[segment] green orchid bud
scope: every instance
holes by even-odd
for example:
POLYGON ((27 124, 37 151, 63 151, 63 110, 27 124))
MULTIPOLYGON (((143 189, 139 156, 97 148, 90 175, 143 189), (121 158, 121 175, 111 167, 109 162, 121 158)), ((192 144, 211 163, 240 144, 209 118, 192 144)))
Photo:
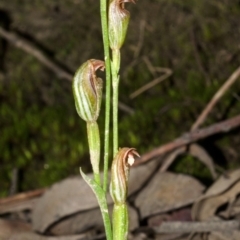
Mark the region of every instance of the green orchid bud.
POLYGON ((130 2, 135 3, 134 0, 113 0, 110 2, 109 9, 109 38, 110 46, 112 50, 120 49, 124 42, 129 22, 130 14, 124 7, 125 2, 130 2))
POLYGON ((139 156, 139 155, 134 148, 123 148, 119 150, 114 159, 112 165, 111 173, 110 192, 111 195, 115 204, 124 204, 126 200, 127 196, 128 186, 129 170, 130 166, 132 166, 134 162, 134 156, 140 157, 139 156))
POLYGON ((84 120, 88 122, 92 122, 96 121, 99 115, 102 97, 102 78, 97 78, 95 73, 99 69, 103 71, 105 67, 104 62, 100 60, 91 59, 82 64, 79 68, 75 74, 73 81, 73 91, 76 109, 79 116, 84 120))

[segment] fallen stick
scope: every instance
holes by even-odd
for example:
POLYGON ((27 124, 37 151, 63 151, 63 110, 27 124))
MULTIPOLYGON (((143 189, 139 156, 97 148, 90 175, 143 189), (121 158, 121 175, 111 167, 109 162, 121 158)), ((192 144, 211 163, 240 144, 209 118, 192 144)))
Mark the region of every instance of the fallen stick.
MULTIPOLYGON (((36 46, 31 42, 14 33, 12 33, 6 30, 0 26, 0 36, 11 43, 16 47, 35 57, 36 59, 48 68, 52 70, 60 79, 65 79, 69 81, 72 81, 73 77, 73 73, 70 73, 65 70, 58 64, 54 62, 54 60, 49 57, 45 54, 36 46)), ((123 111, 133 115, 134 111, 131 107, 130 107, 123 103, 119 101, 118 107, 123 111)))
POLYGON ((155 78, 150 82, 141 87, 132 93, 130 94, 130 98, 133 99, 135 98, 144 92, 151 88, 160 83, 171 76, 173 72, 172 71, 172 70, 168 68, 158 67, 153 67, 150 61, 147 57, 143 57, 143 59, 152 75, 155 76, 155 73, 162 73, 164 74, 160 76, 155 78))
POLYGON ((32 232, 21 232, 23 233, 19 233, 11 235, 8 239, 10 240, 19 239, 30 240, 28 239, 35 240, 95 240, 104 239, 105 234, 99 234, 96 236, 92 236, 84 233, 75 235, 57 236, 50 236, 42 235, 32 232))
MULTIPOLYGON (((231 75, 226 81, 214 95, 210 101, 193 124, 191 128, 191 132, 199 128, 199 126, 203 124, 209 114, 214 107, 220 100, 221 98, 224 94, 232 85, 238 78, 240 75, 240 67, 238 67, 231 75)), ((170 155, 165 158, 167 159, 163 159, 163 163, 161 167, 162 171, 166 171, 166 170, 180 154, 182 154, 187 151, 187 150, 186 146, 183 146, 183 147, 175 149, 170 155)), ((216 176, 214 164, 212 160, 208 157, 208 161, 209 165, 208 167, 211 166, 212 167, 208 169, 211 171, 213 177, 216 178, 216 176)))
POLYGON ((39 189, 31 191, 21 193, 8 197, 0 199, 0 205, 5 204, 9 204, 15 202, 27 200, 41 196, 46 190, 44 187, 43 189, 39 189))
POLYGON ((197 129, 205 120, 213 108, 221 98, 224 94, 232 85, 240 76, 240 65, 231 75, 221 87, 214 95, 203 111, 201 113, 193 125, 191 129, 192 131, 197 129))
POLYGON ((47 190, 45 189, 39 189, 35 190, 21 193, 15 195, 0 199, 0 215, 2 215, 8 213, 21 211, 26 210, 31 210, 40 196, 47 190))
POLYGON ((36 197, 34 198, 23 200, 16 201, 11 203, 1 204, 0 205, 0 215, 3 215, 9 213, 19 212, 27 210, 32 210, 39 198, 40 197, 36 197))
POLYGON ((171 142, 170 142, 159 147, 154 149, 151 151, 143 155, 142 156, 139 160, 135 162, 134 166, 136 166, 148 161, 158 156, 168 153, 173 150, 180 147, 197 141, 213 135, 219 133, 228 132, 233 129, 240 126, 240 115, 238 115, 230 119, 217 123, 205 128, 195 130, 184 134, 180 137, 171 142))
POLYGON ((174 222, 164 222, 158 227, 152 227, 153 231, 158 234, 161 233, 186 233, 197 232, 201 233, 206 232, 211 232, 215 231, 219 232, 228 231, 239 230, 239 221, 234 220, 230 220, 228 221, 216 221, 196 222, 182 222, 178 221, 174 222))
POLYGON ((8 31, 1 27, 0 28, 0 36, 12 43, 16 47, 21 49, 29 54, 33 56, 37 59, 43 64, 54 72, 60 78, 66 79, 70 81, 72 81, 72 74, 68 73, 59 66, 51 59, 29 41, 26 40, 14 33, 12 33, 8 31))

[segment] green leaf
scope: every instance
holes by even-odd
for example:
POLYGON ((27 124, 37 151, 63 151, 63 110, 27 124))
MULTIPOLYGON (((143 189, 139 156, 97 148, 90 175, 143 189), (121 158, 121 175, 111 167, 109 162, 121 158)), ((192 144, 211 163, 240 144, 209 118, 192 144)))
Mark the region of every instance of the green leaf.
POLYGON ((101 210, 102 216, 104 223, 106 234, 107 240, 112 240, 112 231, 110 219, 108 209, 107 202, 106 198, 105 193, 101 186, 100 186, 92 179, 87 176, 80 168, 80 173, 83 178, 88 185, 90 186, 94 193, 96 197, 101 210))

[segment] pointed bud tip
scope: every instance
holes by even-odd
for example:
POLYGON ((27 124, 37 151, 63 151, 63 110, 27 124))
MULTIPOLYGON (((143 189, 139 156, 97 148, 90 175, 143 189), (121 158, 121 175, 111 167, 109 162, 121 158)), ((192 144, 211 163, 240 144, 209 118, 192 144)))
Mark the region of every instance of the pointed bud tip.
POLYGON ((130 3, 134 3, 135 5, 136 1, 134 0, 118 0, 118 4, 130 3))
POLYGON ((100 60, 92 59, 88 60, 90 61, 94 69, 94 71, 95 71, 99 70, 104 71, 105 67, 105 62, 100 60))
POLYGON ((127 3, 132 3, 136 4, 136 1, 134 0, 126 0, 122 2, 127 2, 125 3, 129 2, 127 3))

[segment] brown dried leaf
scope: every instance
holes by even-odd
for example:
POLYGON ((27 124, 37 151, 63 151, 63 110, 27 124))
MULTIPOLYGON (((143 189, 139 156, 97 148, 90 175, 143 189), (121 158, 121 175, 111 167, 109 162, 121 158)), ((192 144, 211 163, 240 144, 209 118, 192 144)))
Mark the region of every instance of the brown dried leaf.
POLYGON ((146 187, 140 192, 136 199, 135 204, 140 210, 142 218, 149 216, 153 214, 166 212, 172 210, 189 205, 198 199, 202 193, 205 188, 200 182, 193 178, 189 176, 181 174, 175 174, 167 172, 156 174, 146 187))
POLYGON ((214 180, 215 179, 217 178, 217 174, 215 170, 214 162, 212 158, 207 152, 204 148, 197 144, 191 144, 189 148, 189 154, 190 154, 195 157, 205 165, 209 170, 214 180))
MULTIPOLYGON (((239 179, 240 181, 240 169, 237 169, 237 170, 230 172, 227 176, 223 175, 216 181, 213 184, 207 191, 206 193, 197 200, 193 206, 192 211, 192 217, 194 220, 197 219, 205 218, 205 210, 202 214, 201 212, 202 210, 202 206, 206 200, 207 199, 212 198, 219 195, 231 188, 239 179)), ((216 204, 219 206, 219 203, 221 206, 221 202, 225 200, 225 196, 236 196, 237 192, 239 192, 237 188, 233 188, 231 192, 227 193, 226 191, 226 195, 221 196, 216 204)), ((214 208, 208 213, 206 213, 208 216, 213 215, 213 210, 215 213, 216 209, 214 208)), ((206 202, 206 208, 207 208, 208 203, 211 204, 210 200, 207 204, 206 202)), ((215 198, 216 201, 217 197, 215 198)))
MULTIPOLYGON (((53 235, 67 235, 76 234, 85 230, 95 228, 104 230, 102 217, 99 208, 95 208, 90 210, 78 213, 73 215, 68 218, 65 218, 50 228, 48 232, 49 233, 53 235)), ((139 226, 139 220, 136 212, 133 208, 129 206, 129 228, 131 232, 139 226)), ((111 204, 109 211, 112 212, 112 206, 111 204)))
POLYGON ((198 208, 195 208, 195 210, 194 214, 197 214, 193 216, 195 220, 205 221, 210 219, 213 218, 216 212, 219 207, 234 200, 235 200, 236 196, 240 193, 240 181, 231 187, 228 191, 227 191, 220 195, 214 196, 201 201, 198 205, 198 208))
MULTIPOLYGON (((33 229, 41 233, 45 232, 48 227, 62 218, 78 212, 97 207, 98 206, 96 198, 91 189, 80 176, 66 179, 60 182, 55 184, 48 190, 45 193, 39 200, 33 210, 33 229)), ((111 200, 108 201, 111 202, 111 200)))
POLYGON ((1 240, 8 239, 14 233, 18 234, 22 232, 26 232, 31 230, 31 226, 27 223, 20 221, 12 220, 8 220, 0 219, 0 238, 1 240))
POLYGON ((5 240, 77 240, 86 239, 86 234, 77 235, 69 236, 54 237, 42 236, 38 234, 32 232, 28 232, 30 233, 26 233, 14 234, 9 238, 5 240))
MULTIPOLYGON (((78 213, 82 211, 93 209, 99 206, 98 205, 96 198, 91 189, 80 176, 66 179, 60 182, 55 184, 49 189, 45 193, 37 202, 37 203, 33 210, 33 229, 41 233, 43 233, 51 226, 55 223, 68 216, 78 213)), ((139 166, 134 168, 131 168, 130 172, 129 185, 129 195, 133 193, 139 189, 152 174, 156 167, 158 161, 154 161, 143 166, 139 166)), ((112 204, 112 200, 109 195, 108 200, 108 204, 112 204)), ((91 220, 93 221, 88 224, 94 224, 94 219, 91 220)), ((80 228, 85 226, 80 224, 80 228)))
POLYGON ((240 215, 240 198, 239 196, 230 204, 229 204, 228 208, 224 211, 222 211, 218 214, 222 217, 226 219, 227 218, 233 218, 233 217, 235 218, 240 215))
POLYGON ((210 233, 209 238, 208 236, 208 240, 239 240, 240 238, 240 231, 227 231, 225 232, 214 232, 210 233))
POLYGON ((215 172, 214 162, 210 155, 208 154, 204 148, 197 144, 191 144, 188 152, 185 151, 187 150, 186 146, 179 148, 176 149, 169 154, 164 161, 161 167, 161 172, 162 172, 166 171, 169 167, 179 155, 181 155, 185 153, 187 153, 195 157, 205 165, 209 170, 214 180, 217 176, 216 170, 215 172))
POLYGON ((182 154, 186 152, 186 147, 184 146, 185 147, 178 148, 174 150, 169 154, 167 155, 162 164, 160 170, 160 172, 164 172, 167 171, 167 170, 177 157, 182 154))
POLYGON ((159 162, 157 161, 151 161, 146 164, 137 166, 138 167, 132 167, 130 170, 129 183, 128 190, 128 194, 129 196, 133 194, 137 191, 140 190, 145 183, 153 174, 159 164, 159 162))

